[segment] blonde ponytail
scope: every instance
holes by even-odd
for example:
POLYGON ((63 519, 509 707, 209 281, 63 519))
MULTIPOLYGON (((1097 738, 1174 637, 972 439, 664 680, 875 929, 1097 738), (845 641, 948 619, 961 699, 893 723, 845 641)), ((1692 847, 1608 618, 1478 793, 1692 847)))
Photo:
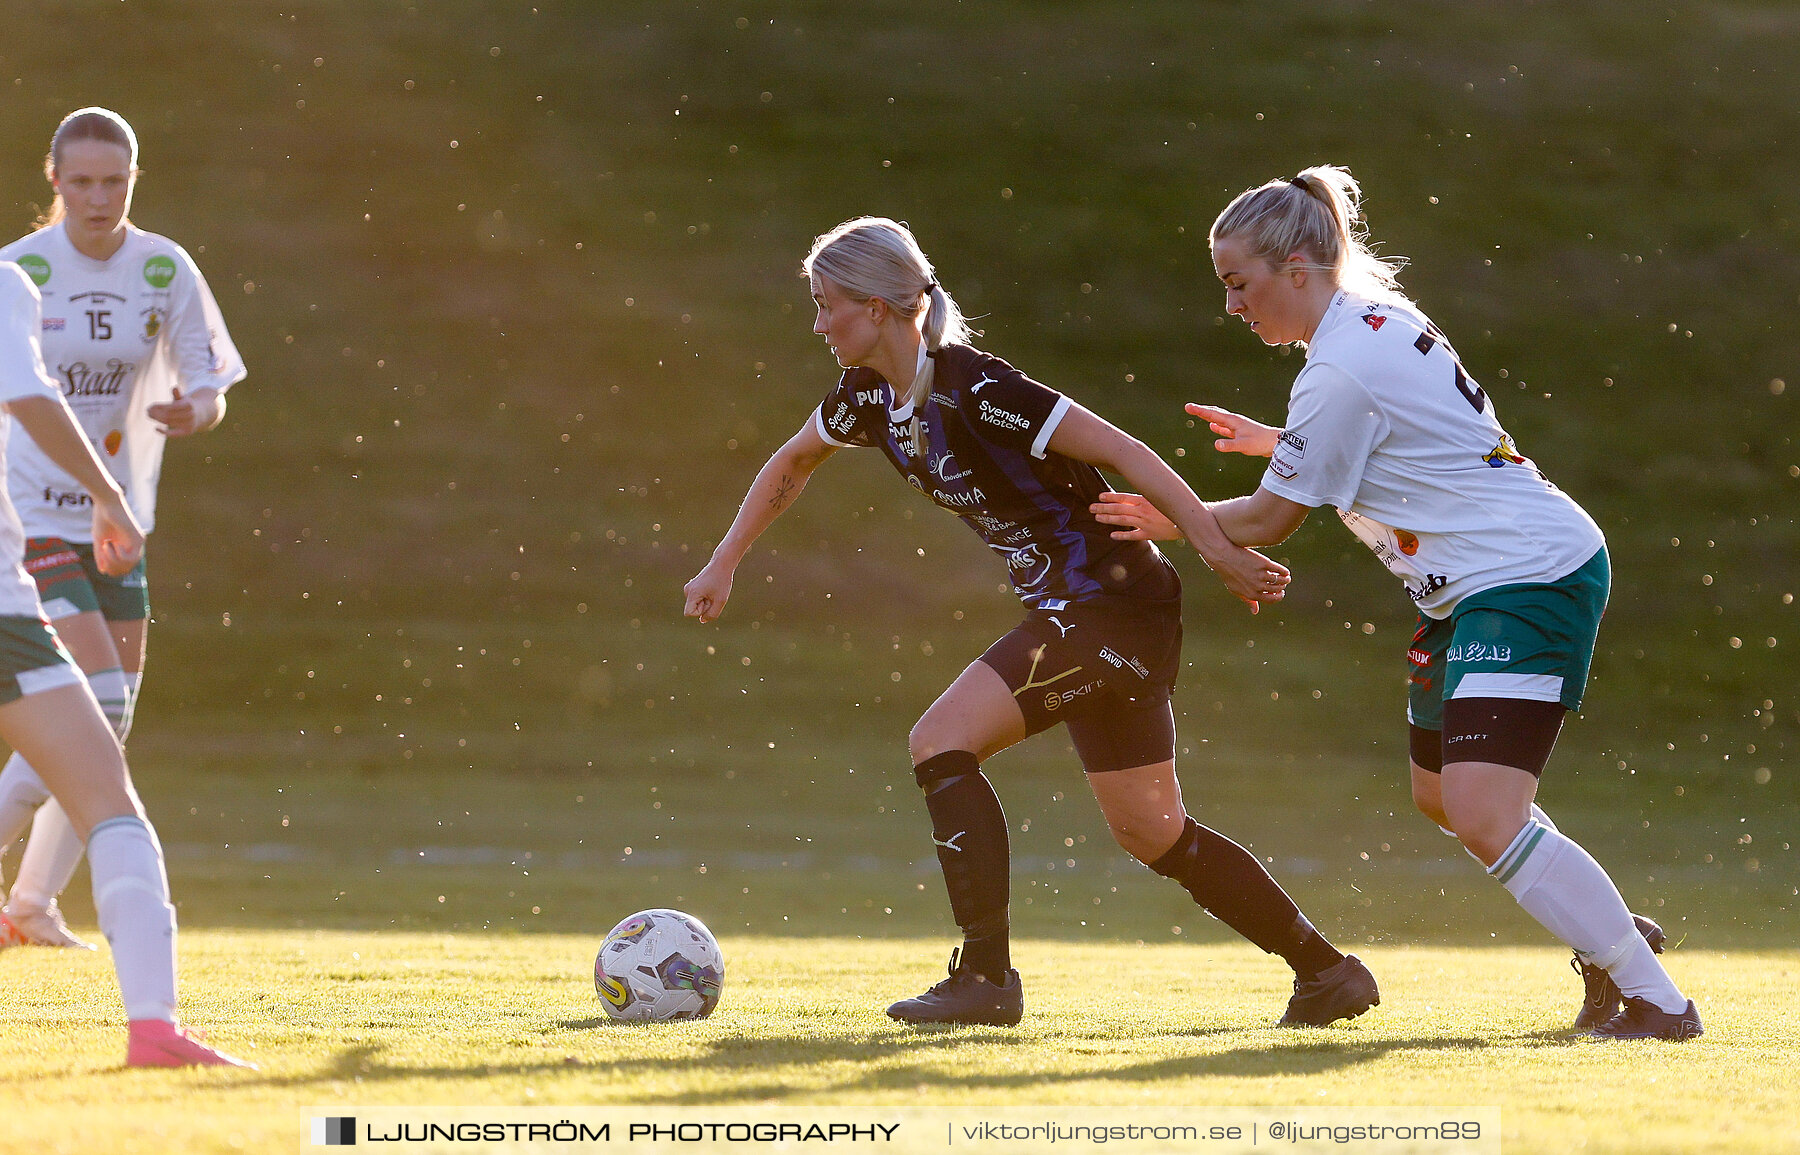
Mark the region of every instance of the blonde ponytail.
POLYGON ((1305 259, 1294 267, 1324 272, 1334 277, 1340 286, 1370 297, 1404 299, 1397 276, 1407 263, 1404 257, 1380 257, 1368 242, 1360 186, 1347 167, 1324 165, 1308 167, 1292 178, 1272 180, 1235 198, 1214 222, 1210 235, 1213 246, 1229 238, 1246 240, 1253 254, 1275 267, 1297 253, 1305 259))
MULTIPOLYGON (((937 280, 934 268, 905 224, 881 217, 861 217, 844 222, 816 239, 802 266, 801 276, 827 278, 853 301, 881 300, 903 319, 919 324, 927 351, 936 353, 944 344, 966 343, 973 333, 956 301, 937 280)), ((911 431, 911 452, 915 457, 923 453, 918 413, 929 396, 934 376, 934 364, 928 357, 922 370, 916 374, 906 397, 915 409, 911 431)))

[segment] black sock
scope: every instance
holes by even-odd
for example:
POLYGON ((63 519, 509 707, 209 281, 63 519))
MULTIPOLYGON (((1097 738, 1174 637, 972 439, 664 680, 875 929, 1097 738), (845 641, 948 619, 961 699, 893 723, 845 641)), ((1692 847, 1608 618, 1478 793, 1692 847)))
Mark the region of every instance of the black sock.
POLYGON ((1008 832, 1003 810, 989 780, 980 772, 977 757, 968 751, 949 751, 932 757, 915 768, 933 825, 933 837, 954 917, 966 936, 959 966, 972 969, 997 983, 1003 983, 1010 965, 1009 915, 1010 853, 1008 832))
POLYGON ((1344 958, 1306 919, 1297 906, 1248 850, 1189 817, 1175 845, 1149 867, 1154 871, 1181 883, 1201 906, 1264 951, 1282 956, 1302 979, 1312 979, 1344 958))

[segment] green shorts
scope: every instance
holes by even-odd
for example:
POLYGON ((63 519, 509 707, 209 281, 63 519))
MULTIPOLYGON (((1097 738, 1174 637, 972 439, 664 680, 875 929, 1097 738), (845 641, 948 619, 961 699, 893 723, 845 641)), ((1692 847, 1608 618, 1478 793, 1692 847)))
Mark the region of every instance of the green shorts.
POLYGON ((67 685, 82 684, 84 677, 50 624, 43 619, 25 616, 0 616, 0 705, 10 704, 26 695, 67 685))
POLYGON ((1599 626, 1609 594, 1610 566, 1604 547, 1577 570, 1556 582, 1509 584, 1488 589, 1462 599, 1447 618, 1440 620, 1419 615, 1418 629, 1408 653, 1410 665, 1408 720, 1425 731, 1443 729, 1443 702, 1455 698, 1497 698, 1557 702, 1571 711, 1579 707, 1586 685, 1599 626))
POLYGON ((143 559, 122 577, 112 577, 98 570, 92 543, 71 543, 51 536, 27 539, 23 565, 38 587, 39 599, 51 621, 97 610, 107 621, 140 621, 149 618, 146 565, 143 559))

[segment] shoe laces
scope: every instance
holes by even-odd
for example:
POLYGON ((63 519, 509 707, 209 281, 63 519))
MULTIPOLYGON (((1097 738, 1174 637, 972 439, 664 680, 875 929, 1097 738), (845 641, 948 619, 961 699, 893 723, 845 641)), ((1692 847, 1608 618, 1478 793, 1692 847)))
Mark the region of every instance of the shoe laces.
POLYGON ((1572 955, 1569 961, 1571 968, 1584 982, 1586 999, 1591 1005, 1600 1006, 1609 1001, 1611 993, 1608 989, 1609 972, 1592 964, 1583 963, 1579 957, 1572 955))
POLYGON ((964 968, 961 963, 961 948, 955 948, 952 953, 947 977, 932 986, 927 994, 942 994, 968 983, 985 981, 982 976, 971 968, 964 968))
POLYGON ((1296 998, 1312 990, 1323 988, 1327 985, 1322 971, 1309 979, 1296 974, 1293 981, 1293 991, 1296 998))

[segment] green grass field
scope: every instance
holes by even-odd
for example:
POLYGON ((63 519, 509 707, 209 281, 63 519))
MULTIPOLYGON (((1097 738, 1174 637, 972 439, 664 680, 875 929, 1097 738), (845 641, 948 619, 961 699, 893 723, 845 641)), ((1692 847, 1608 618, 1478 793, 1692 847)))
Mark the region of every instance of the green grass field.
MULTIPOLYGON (((0 43, 0 238, 24 232, 46 197, 38 172, 49 131, 69 109, 100 102, 134 121, 145 153, 133 218, 195 252, 251 369, 219 431, 169 452, 150 567, 156 621, 131 761, 170 856, 191 1018, 264 1063, 260 1075, 125 1073, 105 960, 8 951, 4 1150, 292 1150, 306 1144, 306 1106, 336 1103, 1500 1103, 1509 1151, 1791 1150, 1800 794, 1795 621, 1800 580, 1795 106, 1788 91, 1800 20, 1784 0, 1597 0, 1579 5, 1072 0, 1068 3, 774 0, 733 8, 671 0, 503 5, 73 0, 12 5, 0 43), (991 349, 1146 439, 1211 499, 1255 485, 1253 464, 1216 458, 1178 414, 1201 398, 1272 418, 1296 367, 1223 317, 1204 227, 1235 191, 1315 162, 1346 162, 1364 181, 1375 236, 1414 261, 1405 280, 1497 402, 1509 432, 1607 531, 1616 577, 1589 698, 1544 779, 1543 803, 1681 943, 1670 964, 1701 1001, 1710 1034, 1690 1046, 1597 1050, 1563 1043, 1576 981, 1539 929, 1408 803, 1399 684, 1411 613, 1389 577, 1325 515, 1281 547, 1298 576, 1288 603, 1250 619, 1189 558, 1181 768, 1189 809, 1255 849, 1323 929, 1375 963, 1387 1002, 1347 1029, 1278 1034, 1281 973, 1112 846, 1066 749, 1047 737, 991 765, 1016 838, 1015 911, 1032 1010, 1020 1032, 904 1033, 879 1008, 937 978, 952 938, 903 738, 932 695, 1017 616, 986 551, 871 461, 835 459, 745 565, 728 618, 706 630, 677 620, 681 586, 718 539, 749 477, 836 379, 794 270, 814 235, 860 212, 909 220, 991 349), (585 977, 600 935, 626 912, 660 904, 695 911, 724 939, 732 977, 717 1019, 668 1031, 608 1029, 585 977)), ((92 931, 84 874, 66 906, 92 931)))
POLYGON ((1042 1105, 1231 1106, 1501 1105, 1505 1152, 1791 1151, 1800 1025, 1788 996, 1800 965, 1800 951, 1681 951, 1671 964, 1705 1009, 1709 1035, 1685 1045, 1598 1045, 1570 1041, 1565 1028, 1579 995, 1562 953, 1541 948, 1375 947, 1364 952, 1383 982, 1384 1004, 1347 1026, 1289 1031, 1270 1027, 1287 995, 1281 964, 1242 944, 1134 944, 1025 939, 1016 953, 1027 978, 1028 1016, 1019 1029, 905 1029, 884 1018, 885 1002, 934 980, 939 941, 905 937, 725 935, 729 974, 721 1008, 704 1023, 622 1026, 605 1021, 588 979, 596 936, 404 932, 202 930, 183 938, 190 1011, 219 1044, 258 1061, 260 1072, 122 1073, 115 998, 104 958, 28 951, 7 960, 13 1023, 7 1030, 9 1129, 40 1151, 290 1151, 306 1146, 311 1108, 433 1104, 506 1106, 836 1104, 1042 1105))
MULTIPOLYGON (((952 940, 919 800, 878 733, 835 742, 795 721, 791 756, 741 737, 766 719, 744 706, 715 715, 717 755, 702 769, 659 773, 670 747, 633 747, 642 769, 406 773, 287 770, 265 782, 190 766, 177 793, 157 784, 180 744, 144 743, 145 795, 160 819, 182 917, 186 1015, 264 1068, 256 1074, 122 1072, 118 1000, 103 956, 15 950, 3 956, 14 1008, 0 1036, 18 1058, 7 1073, 29 1133, 75 1149, 291 1151, 304 1144, 311 1106, 705 1104, 1502 1106, 1506 1151, 1781 1151, 1791 1146, 1782 1111, 1796 1092, 1800 1026, 1790 994, 1800 961, 1787 932, 1793 855, 1764 847, 1780 822, 1694 809, 1657 840, 1637 821, 1609 821, 1577 776, 1549 782, 1544 803, 1610 867, 1633 905, 1661 918, 1679 944, 1667 961, 1702 1008, 1709 1034, 1690 1045, 1599 1047, 1571 1042, 1565 1030, 1580 994, 1566 955, 1436 829, 1406 810, 1385 755, 1344 755, 1328 768, 1233 751, 1184 758, 1189 804, 1203 818, 1253 845, 1327 934, 1372 963, 1384 987, 1384 1005, 1350 1025, 1291 1033, 1270 1027, 1286 999, 1285 967, 1244 944, 1112 845, 1068 753, 1041 739, 991 763, 1015 833, 1015 919, 1030 1002, 1020 1030, 911 1031, 887 1022, 881 1008, 937 979, 952 940), (601 934, 627 912, 652 905, 676 905, 708 920, 728 952, 726 999, 711 1021, 652 1028, 609 1025, 591 988, 591 965, 601 934)), ((284 759, 281 739, 250 737, 204 760, 284 759)), ((78 884, 68 902, 77 925, 92 932, 92 913, 78 884)))

